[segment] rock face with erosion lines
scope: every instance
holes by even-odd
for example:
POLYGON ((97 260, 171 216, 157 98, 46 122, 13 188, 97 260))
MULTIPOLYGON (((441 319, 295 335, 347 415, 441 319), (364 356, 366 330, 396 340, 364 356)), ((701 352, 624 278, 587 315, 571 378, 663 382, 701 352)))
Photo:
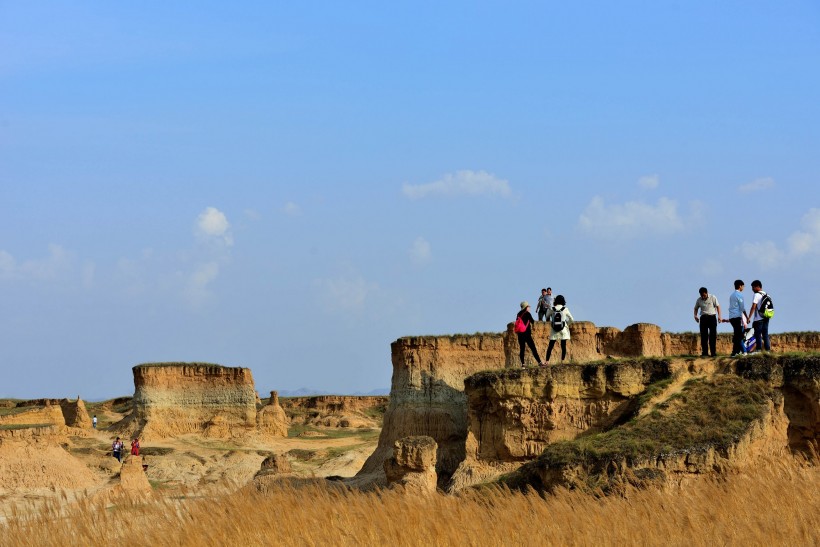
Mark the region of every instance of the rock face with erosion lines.
POLYGON ((193 433, 216 438, 239 437, 257 431, 256 393, 250 369, 198 363, 160 363, 133 367, 135 389, 132 414, 118 426, 119 430, 131 432, 135 435, 147 440, 193 433))
MULTIPOLYGON (((445 486, 474 446, 467 446, 468 430, 474 426, 468 415, 468 403, 464 388, 465 379, 477 372, 520 368, 518 341, 511 322, 505 332, 468 335, 411 337, 400 338, 391 344, 391 357, 393 368, 391 391, 378 446, 357 475, 359 484, 386 484, 383 463, 392 456, 394 442, 406 436, 425 435, 432 437, 438 445, 436 469, 440 486, 445 486)), ((607 358, 658 357, 701 354, 699 333, 664 333, 658 326, 646 323, 628 326, 622 331, 613 327, 597 327, 591 322, 579 321, 570 325, 571 336, 566 364, 571 366, 603 360, 607 358)), ((565 396, 566 404, 557 399, 551 405, 556 414, 540 418, 536 410, 528 419, 550 435, 526 439, 522 436, 519 450, 534 452, 543 443, 612 415, 622 402, 617 399, 622 396, 606 387, 596 402, 572 402, 578 408, 570 408, 569 395, 565 396), (548 430, 548 420, 559 420, 548 430), (590 415, 583 415, 584 409, 589 406, 590 415), (564 423, 575 429, 564 429, 564 423)), ((820 347, 820 332, 771 334, 772 352, 815 351, 820 347)), ((533 336, 540 353, 544 358, 551 328, 547 323, 534 323, 533 336)), ((578 384, 570 375, 555 376, 550 382, 556 391, 577 389, 570 384, 578 384)), ((731 349, 731 333, 722 333, 718 335, 717 352, 728 355, 731 349)), ((792 412, 808 414, 815 404, 796 397, 807 410, 792 412)), ((552 365, 560 364, 560 350, 552 354, 552 365)), ((531 354, 527 351, 528 364, 533 365, 531 354)), ((591 378, 589 385, 595 387, 597 381, 591 378)))
POLYGON ((427 494, 436 492, 437 478, 435 470, 437 445, 434 440, 427 436, 411 436, 399 440, 394 443, 393 456, 384 462, 384 469, 388 485, 400 485, 410 492, 427 494))

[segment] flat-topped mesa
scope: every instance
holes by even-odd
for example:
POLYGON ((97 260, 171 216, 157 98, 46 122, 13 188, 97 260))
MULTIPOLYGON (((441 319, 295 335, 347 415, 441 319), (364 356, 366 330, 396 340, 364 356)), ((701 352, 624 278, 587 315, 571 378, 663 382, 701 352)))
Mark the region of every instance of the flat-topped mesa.
POLYGON ((226 437, 240 436, 254 430, 257 424, 256 395, 253 378, 249 368, 229 367, 204 363, 158 363, 133 366, 135 389, 133 401, 137 435, 146 438, 159 438, 191 433, 199 433, 207 436, 226 437))

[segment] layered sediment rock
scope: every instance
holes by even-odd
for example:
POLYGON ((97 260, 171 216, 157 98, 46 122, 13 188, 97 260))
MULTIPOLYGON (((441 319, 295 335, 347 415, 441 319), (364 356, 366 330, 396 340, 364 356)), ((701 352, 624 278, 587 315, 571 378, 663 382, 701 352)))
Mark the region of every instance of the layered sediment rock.
POLYGON ((376 428, 381 426, 381 417, 388 402, 388 396, 353 396, 324 395, 320 396, 292 397, 281 399, 280 403, 293 423, 298 423, 323 427, 356 428, 376 428))
POLYGON ((449 476, 464 458, 464 441, 467 431, 467 407, 463 387, 465 378, 481 370, 502 368, 505 349, 504 337, 498 333, 441 337, 417 337, 401 338, 391 345, 393 369, 391 393, 377 449, 368 459, 359 474, 363 481, 385 483, 383 462, 392 456, 394 443, 403 437, 423 435, 432 437, 438 445, 436 470, 439 475, 449 476))
POLYGON ((257 429, 256 394, 250 369, 197 363, 140 365, 133 367, 135 390, 133 401, 134 409, 129 429, 133 430, 141 438, 159 438, 191 433, 198 433, 213 437, 228 437, 241 436, 257 429))
MULTIPOLYGON (((390 397, 378 446, 357 476, 361 483, 384 484, 383 462, 390 457, 396 440, 413 435, 428 435, 438 443, 437 470, 441 487, 447 482, 467 455, 468 416, 464 380, 476 372, 520 367, 518 341, 510 323, 504 333, 429 337, 402 337, 391 345, 393 372, 390 397)), ((575 365, 599 361, 608 357, 657 357, 700 354, 700 338, 698 333, 664 333, 658 326, 644 323, 629 326, 622 331, 613 327, 596 327, 592 322, 578 321, 569 326, 572 338, 568 345, 568 363, 575 365)), ((771 335, 772 351, 779 353, 820 348, 820 332, 771 335)), ((589 405, 591 415, 579 420, 577 430, 594 420, 594 416, 611 415, 619 403, 613 391, 608 398, 589 405)), ((535 323, 533 327, 533 336, 543 358, 551 329, 547 323, 535 323)), ((725 333, 718 336, 717 352, 728 354, 731 348, 731 334, 725 333)), ((568 395, 564 414, 570 422, 582 412, 582 405, 571 410, 568 395)), ((560 378, 556 376, 551 383, 557 390, 563 382, 576 382, 569 376, 560 378)), ((532 440, 524 453, 534 453, 544 440, 532 440)), ((558 427, 550 431, 553 438, 568 430, 558 427)), ((527 350, 528 364, 534 364, 527 350)), ((572 390, 569 385, 559 388, 572 390)))
POLYGON ((399 440, 394 443, 393 456, 384 462, 384 469, 388 485, 398 485, 404 487, 406 491, 425 494, 435 493, 437 484, 437 475, 435 470, 437 446, 435 441, 429 436, 411 436, 399 440))
POLYGON ((63 413, 64 419, 67 426, 88 429, 92 429, 92 421, 88 414, 83 400, 79 397, 74 401, 65 400, 61 401, 60 406, 63 413))
POLYGON ((277 391, 270 391, 269 403, 261 408, 258 412, 256 417, 258 430, 269 435, 277 437, 287 437, 289 420, 283 408, 280 405, 277 391))
POLYGON ((648 384, 671 376, 669 362, 650 359, 606 364, 564 365, 535 369, 480 373, 465 379, 469 421, 465 458, 447 486, 449 490, 457 490, 514 468, 514 464, 531 460, 541 454, 547 445, 558 440, 572 439, 583 433, 609 428, 635 411, 635 395, 642 393, 648 384))
POLYGON ((48 404, 41 408, 31 408, 17 413, 4 416, 0 416, 0 425, 46 425, 65 426, 66 424, 62 408, 58 405, 48 404))

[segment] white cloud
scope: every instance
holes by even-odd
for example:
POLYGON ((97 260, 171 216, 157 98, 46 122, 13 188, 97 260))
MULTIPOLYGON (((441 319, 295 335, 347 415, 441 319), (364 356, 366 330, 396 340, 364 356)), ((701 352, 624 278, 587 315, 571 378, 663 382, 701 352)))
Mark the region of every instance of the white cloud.
POLYGON ((416 185, 404 184, 402 190, 405 196, 411 199, 420 199, 435 195, 447 196, 478 195, 496 195, 507 198, 511 193, 509 182, 484 171, 461 170, 453 174, 446 174, 440 179, 434 182, 416 185))
POLYGON ((220 271, 220 264, 214 261, 197 265, 192 273, 188 276, 184 290, 184 294, 189 303, 196 307, 205 303, 212 295, 209 286, 218 276, 220 271))
POLYGON ((233 245, 233 238, 230 232, 230 225, 224 213, 213 207, 207 207, 198 217, 196 223, 196 232, 199 236, 212 241, 220 242, 228 246, 233 245))
POLYGON ((600 196, 595 196, 580 216, 578 226, 581 231, 592 237, 603 239, 627 239, 654 236, 664 236, 683 231, 685 224, 678 212, 676 201, 663 197, 659 199, 656 205, 640 202, 627 202, 623 204, 615 204, 607 205, 600 196))
POLYGON ((770 268, 775 266, 785 258, 785 254, 777 248, 777 246, 772 241, 762 241, 760 242, 745 242, 741 244, 739 249, 742 255, 749 260, 757 263, 764 268, 770 268))
POLYGON ((769 268, 811 255, 820 255, 820 209, 812 207, 802 218, 800 223, 802 230, 794 231, 786 240, 785 245, 782 249, 773 242, 769 241, 757 242, 743 242, 738 249, 747 259, 758 263, 762 267, 769 268))
POLYGON ((748 193, 765 190, 773 187, 775 183, 773 178, 766 177, 756 179, 750 183, 744 184, 738 187, 739 192, 744 193, 748 193))
POLYGON ((429 263, 432 259, 432 255, 430 243, 421 237, 415 239, 409 251, 411 259, 416 265, 423 265, 429 263))
POLYGON ((654 189, 658 187, 660 180, 658 174, 653 174, 640 177, 638 181, 639 186, 646 189, 654 189))
POLYGON ((316 283, 319 288, 323 308, 333 311, 350 312, 361 312, 374 293, 379 291, 378 284, 366 281, 362 276, 318 280, 316 283))
POLYGON ((284 213, 289 216, 296 216, 300 215, 302 211, 300 207, 296 204, 292 202, 287 202, 283 208, 284 213))
POLYGON ((8 279, 31 280, 52 280, 71 272, 74 265, 74 255, 57 244, 48 244, 48 256, 38 259, 34 259, 18 262, 11 254, 4 250, 0 250, 0 276, 8 279))

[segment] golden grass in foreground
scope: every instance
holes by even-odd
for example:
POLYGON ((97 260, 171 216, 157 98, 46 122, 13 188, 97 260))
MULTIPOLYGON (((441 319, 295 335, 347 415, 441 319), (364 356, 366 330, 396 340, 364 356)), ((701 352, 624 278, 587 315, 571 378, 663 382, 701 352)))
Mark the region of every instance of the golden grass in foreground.
POLYGON ((412 497, 393 491, 370 493, 338 491, 320 486, 276 489, 266 495, 240 492, 207 499, 156 499, 145 502, 121 503, 115 506, 85 502, 59 507, 55 504, 35 514, 12 516, 0 529, 0 545, 112 545, 126 543, 149 545, 592 545, 707 545, 770 544, 811 545, 820 543, 820 466, 801 466, 793 461, 772 461, 754 473, 735 474, 724 480, 701 480, 671 491, 629 491, 625 496, 599 499, 580 493, 563 491, 544 499, 535 494, 523 494, 490 488, 457 496, 412 497))

